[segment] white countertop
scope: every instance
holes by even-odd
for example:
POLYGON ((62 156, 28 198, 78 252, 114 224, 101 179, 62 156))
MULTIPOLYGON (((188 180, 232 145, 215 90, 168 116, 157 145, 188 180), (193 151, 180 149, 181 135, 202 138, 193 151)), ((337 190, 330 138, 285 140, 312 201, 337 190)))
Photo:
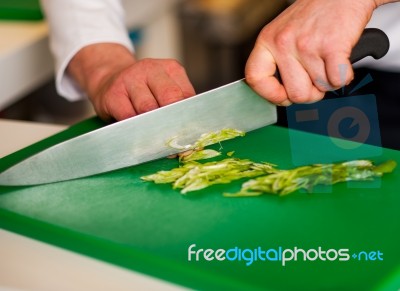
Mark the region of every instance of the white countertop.
POLYGON ((50 124, 21 121, 14 120, 0 119, 0 136, 2 141, 0 144, 0 158, 10 154, 27 146, 43 139, 60 131, 64 130, 68 126, 50 124))
MULTIPOLYGON (((183 287, 107 263, 54 246, 19 235, 0 228, 0 290, 38 290, 42 291, 51 290, 64 291, 79 290, 183 290, 183 287)), ((66 128, 66 126, 0 119, 0 158, 58 132, 66 128)))
POLYGON ((0 95, 0 110, 8 106, 32 91, 42 85, 51 78, 53 70, 53 60, 49 50, 47 37, 48 31, 47 24, 43 21, 28 21, 24 22, 6 21, 0 21, 0 82, 1 86, 0 95))

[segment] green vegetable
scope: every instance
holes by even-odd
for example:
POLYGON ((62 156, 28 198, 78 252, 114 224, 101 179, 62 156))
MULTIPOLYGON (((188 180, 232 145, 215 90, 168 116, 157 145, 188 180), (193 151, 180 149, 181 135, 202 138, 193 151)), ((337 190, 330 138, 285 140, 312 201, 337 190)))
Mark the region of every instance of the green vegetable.
POLYGON ((182 146, 177 143, 177 137, 173 138, 167 142, 167 145, 171 147, 183 151, 178 154, 180 161, 183 162, 198 160, 207 159, 215 157, 220 155, 221 153, 217 151, 209 149, 203 150, 206 146, 214 144, 240 136, 244 136, 245 132, 234 129, 227 128, 219 131, 211 132, 206 134, 202 134, 198 140, 192 145, 186 145, 182 146))
POLYGON ((221 153, 217 151, 210 149, 205 149, 203 150, 199 150, 193 151, 189 154, 180 156, 180 161, 184 162, 185 163, 191 161, 207 159, 213 158, 221 155, 221 153))
POLYGON ((186 164, 182 167, 175 168, 169 171, 160 171, 154 174, 149 175, 145 176, 142 176, 141 179, 145 181, 151 181, 157 184, 172 183, 176 181, 178 179, 186 174, 190 169, 194 167, 197 163, 193 162, 192 163, 188 163, 186 164))
MULTIPOLYGON (((240 136, 246 135, 241 131, 227 128, 222 130, 201 135, 198 141, 191 145, 178 145, 175 138, 171 139, 167 144, 171 147, 184 151, 178 154, 181 165, 169 171, 160 171, 154 174, 142 177, 143 181, 151 181, 158 184, 163 183, 172 183, 174 189, 181 189, 182 194, 202 189, 217 184, 226 184, 242 178, 255 178, 244 183, 240 191, 236 193, 224 193, 225 197, 242 197, 257 196, 267 193, 271 194, 286 195, 300 189, 304 189, 311 192, 316 185, 329 185, 347 181, 362 181, 371 180, 384 174, 392 172, 396 166, 396 162, 390 160, 376 166, 369 160, 357 160, 334 164, 319 164, 304 166, 288 170, 277 170, 274 165, 267 163, 256 163, 246 159, 228 158, 223 160, 204 163, 200 163, 195 161, 216 157, 222 154, 218 151, 203 147, 240 136)), ((233 155, 234 151, 226 153, 229 158, 233 155)))
POLYGON ((182 194, 193 191, 200 190, 215 184, 225 184, 243 178, 252 178, 258 176, 276 172, 272 164, 264 163, 255 163, 249 160, 228 158, 221 161, 217 161, 205 163, 191 162, 184 163, 181 167, 173 169, 170 171, 161 171, 152 175, 142 177, 143 180, 148 181, 152 181, 156 183, 173 183, 173 189, 181 189, 182 194))
POLYGON ((220 142, 223 141, 235 138, 241 136, 241 137, 245 136, 245 132, 234 129, 227 128, 219 131, 202 134, 199 139, 194 145, 194 148, 203 148, 209 145, 215 144, 220 142))
POLYGON ((250 180, 242 185, 242 189, 237 193, 231 194, 225 192, 224 196, 229 197, 239 197, 258 196, 265 193, 283 195, 289 194, 299 189, 304 189, 311 192, 314 186, 319 185, 329 185, 347 181, 360 181, 371 180, 384 174, 392 172, 396 166, 395 161, 388 161, 375 167, 372 162, 367 160, 356 160, 347 162, 335 164, 320 164, 300 167, 289 170, 284 170, 265 176, 250 180))

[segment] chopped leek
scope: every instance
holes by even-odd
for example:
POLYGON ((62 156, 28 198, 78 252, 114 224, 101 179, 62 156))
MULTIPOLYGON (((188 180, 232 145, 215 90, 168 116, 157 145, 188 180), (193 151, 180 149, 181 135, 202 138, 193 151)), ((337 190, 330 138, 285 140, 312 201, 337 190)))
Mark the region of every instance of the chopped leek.
POLYGON ((264 163, 255 163, 249 160, 228 158, 223 160, 205 163, 192 162, 184 163, 181 167, 173 169, 170 171, 161 171, 152 175, 142 177, 143 180, 148 181, 152 181, 156 183, 172 183, 174 189, 181 189, 182 194, 193 191, 200 190, 215 184, 225 184, 243 178, 252 178, 258 176, 276 172, 276 170, 272 164, 264 163))
POLYGON ((240 136, 244 136, 246 132, 234 129, 226 128, 219 131, 209 132, 211 133, 202 134, 198 140, 192 145, 181 145, 177 143, 177 137, 170 139, 167 143, 168 146, 183 151, 178 154, 180 161, 184 162, 198 160, 207 159, 215 157, 220 155, 221 153, 217 151, 213 150, 203 150, 206 146, 214 144, 240 136))
POLYGON ((213 158, 221 155, 221 153, 215 150, 209 149, 206 149, 202 150, 196 150, 187 155, 179 155, 181 161, 185 163, 191 161, 193 161, 207 159, 213 158))
POLYGON ((171 170, 167 171, 160 171, 154 174, 149 175, 145 176, 142 176, 141 179, 145 181, 151 181, 157 184, 172 183, 184 175, 193 167, 198 163, 187 163, 182 167, 175 168, 171 170))
POLYGON ((362 181, 371 180, 384 174, 392 172, 396 166, 396 161, 388 161, 376 166, 370 160, 357 160, 334 164, 319 164, 304 166, 288 170, 277 170, 273 164, 265 163, 258 163, 245 159, 231 158, 235 151, 227 152, 227 159, 205 163, 199 163, 198 160, 213 158, 222 155, 219 151, 203 148, 209 145, 237 137, 246 135, 241 131, 227 128, 222 130, 201 135, 198 141, 191 145, 179 145, 174 137, 166 145, 182 151, 179 155, 180 166, 169 171, 160 171, 154 174, 141 177, 143 181, 151 181, 158 184, 163 183, 171 183, 174 189, 181 189, 182 194, 202 189, 217 184, 225 184, 243 178, 253 178, 243 184, 241 190, 236 193, 224 193, 225 197, 242 197, 257 196, 267 193, 283 196, 300 189, 304 189, 311 192, 316 185, 330 185, 346 181, 362 181))
POLYGON ((371 180, 384 174, 392 172, 396 166, 395 161, 387 161, 377 166, 373 165, 372 161, 366 160, 357 160, 335 164, 321 164, 298 167, 290 170, 284 170, 265 176, 250 180, 244 183, 241 190, 237 193, 230 194, 225 192, 224 196, 229 197, 241 197, 258 196, 266 193, 273 194, 277 194, 281 196, 289 194, 300 189, 304 189, 311 192, 314 186, 319 185, 329 185, 347 181, 362 181, 371 180))
POLYGON ((194 145, 194 148, 203 148, 209 145, 215 144, 220 142, 223 141, 235 138, 240 136, 244 136, 245 132, 239 130, 227 128, 219 131, 202 134, 199 139, 194 145))

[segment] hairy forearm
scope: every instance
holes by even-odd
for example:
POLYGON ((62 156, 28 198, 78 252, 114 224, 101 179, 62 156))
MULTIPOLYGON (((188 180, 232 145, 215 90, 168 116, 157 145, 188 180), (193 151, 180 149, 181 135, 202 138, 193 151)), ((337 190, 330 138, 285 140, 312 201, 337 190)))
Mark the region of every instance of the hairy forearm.
POLYGON ((105 79, 111 77, 109 76, 130 66, 136 62, 134 55, 126 48, 120 44, 108 43, 100 43, 87 46, 81 49, 73 58, 69 64, 67 69, 69 74, 74 78, 79 85, 87 94, 89 98, 93 98, 100 83, 105 79))

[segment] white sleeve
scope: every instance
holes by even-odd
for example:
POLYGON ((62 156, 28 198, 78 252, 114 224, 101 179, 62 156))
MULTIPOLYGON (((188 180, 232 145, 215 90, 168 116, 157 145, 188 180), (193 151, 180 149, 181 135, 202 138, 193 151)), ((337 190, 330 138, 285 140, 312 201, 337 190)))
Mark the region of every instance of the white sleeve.
POLYGON ((50 47, 55 59, 56 87, 59 94, 72 101, 81 99, 85 95, 76 82, 67 74, 66 69, 70 61, 77 52, 85 46, 96 43, 118 43, 123 45, 133 52, 132 44, 129 38, 125 24, 124 11, 121 1, 117 0, 41 0, 41 4, 50 28, 50 47))
POLYGON ((400 2, 382 5, 375 10, 371 19, 367 26, 368 27, 380 28, 382 30, 388 35, 390 42, 390 47, 389 51, 386 56, 379 60, 375 60, 371 57, 366 58, 357 63, 357 67, 360 66, 365 66, 373 68, 387 71, 400 72, 400 2))

